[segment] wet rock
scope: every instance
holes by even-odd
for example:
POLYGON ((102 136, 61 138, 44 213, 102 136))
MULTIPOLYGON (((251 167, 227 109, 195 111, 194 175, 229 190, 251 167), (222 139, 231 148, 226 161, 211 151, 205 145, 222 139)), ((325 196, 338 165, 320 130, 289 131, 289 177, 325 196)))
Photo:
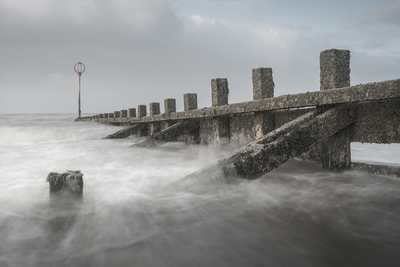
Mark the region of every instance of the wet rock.
POLYGON ((83 175, 80 170, 76 171, 67 170, 66 172, 60 174, 55 172, 49 173, 46 180, 49 184, 50 205, 51 207, 58 206, 69 206, 81 203, 83 202, 83 175))

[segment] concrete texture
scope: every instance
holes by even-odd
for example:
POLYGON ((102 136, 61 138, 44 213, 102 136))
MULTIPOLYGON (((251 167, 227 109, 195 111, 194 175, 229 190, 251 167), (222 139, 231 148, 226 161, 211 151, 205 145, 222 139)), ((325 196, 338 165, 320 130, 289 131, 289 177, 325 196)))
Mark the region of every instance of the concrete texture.
POLYGON ((114 111, 114 118, 120 118, 121 116, 120 117, 121 112, 119 111, 114 111))
POLYGON ((146 117, 147 115, 147 109, 146 105, 138 105, 138 110, 137 108, 138 115, 137 113, 138 117, 139 118, 146 117))
POLYGON ((188 93, 183 95, 184 101, 184 111, 196 110, 198 108, 197 101, 197 94, 195 93, 188 93))
POLYGON ((313 111, 302 116, 295 120, 268 134, 261 139, 243 147, 236 151, 230 156, 221 160, 183 178, 179 183, 184 183, 189 179, 194 186, 197 182, 202 183, 207 183, 213 180, 229 180, 235 177, 251 179, 255 179, 276 168, 290 159, 307 151, 321 141, 349 125, 355 121, 354 110, 349 106, 341 106, 330 110, 320 115, 315 116, 319 111, 313 111))
POLYGON ((274 96, 274 89, 275 85, 273 81, 272 72, 272 68, 258 68, 252 70, 253 93, 253 100, 257 100, 261 99, 270 98, 274 96))
POLYGON ((159 132, 152 135, 148 138, 138 143, 133 145, 133 147, 154 147, 158 146, 164 142, 176 141, 180 136, 187 134, 196 129, 200 126, 199 120, 188 120, 186 121, 179 122, 159 132))
POLYGON ((386 100, 361 103, 357 104, 357 121, 352 128, 351 139, 352 142, 379 143, 384 143, 388 144, 393 143, 400 143, 400 99, 394 99, 390 100, 386 100))
POLYGON ((320 90, 326 90, 334 88, 340 88, 350 86, 350 51, 348 50, 329 49, 321 52, 320 55, 320 90))
POLYGON ((69 206, 82 203, 83 201, 83 174, 79 171, 67 171, 61 174, 53 172, 49 173, 46 180, 49 184, 50 205, 51 207, 64 206, 69 206))
POLYGON ((371 173, 377 175, 383 175, 387 176, 400 177, 400 166, 395 166, 381 165, 362 163, 357 163, 353 162, 352 164, 351 162, 351 168, 358 171, 371 173))
POLYGON ((164 113, 171 113, 176 112, 176 99, 170 98, 164 100, 164 113))
POLYGON ((156 115, 160 114, 160 103, 158 102, 151 102, 149 105, 150 116, 156 115))
MULTIPOLYGON (((340 88, 350 86, 350 50, 343 50, 331 49, 320 52, 320 90, 330 90, 334 88, 340 88)), ((351 163, 350 134, 349 128, 346 128, 323 141, 320 146, 321 152, 321 158, 323 167, 333 170, 339 170, 349 168, 351 163)), ((329 106, 323 108, 326 110, 330 108, 329 106)))
POLYGON ((101 139, 121 139, 126 138, 134 134, 136 134, 148 128, 146 124, 137 124, 119 131, 113 134, 107 136, 101 139))
POLYGON ((129 108, 128 111, 128 117, 131 118, 135 118, 136 116, 136 108, 129 108))
POLYGON ((215 79, 211 79, 212 96, 212 105, 213 107, 217 106, 226 105, 228 104, 228 98, 229 94, 228 83, 227 79, 223 78, 219 78, 215 79))
POLYGON ((121 110, 120 113, 120 117, 123 118, 127 118, 127 112, 129 111, 125 110, 121 110))

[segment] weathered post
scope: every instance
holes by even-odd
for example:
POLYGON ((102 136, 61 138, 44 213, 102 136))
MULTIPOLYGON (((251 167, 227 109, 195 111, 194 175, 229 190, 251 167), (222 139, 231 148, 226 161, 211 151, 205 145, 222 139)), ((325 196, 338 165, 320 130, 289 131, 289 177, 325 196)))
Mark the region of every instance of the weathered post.
POLYGON ((127 112, 129 111, 125 110, 121 110, 120 112, 121 116, 121 118, 127 118, 127 112))
MULTIPOLYGON (((160 113, 160 103, 156 102, 152 102, 149 104, 150 116, 155 115, 161 114, 160 113)), ((150 136, 160 131, 161 130, 161 126, 160 122, 153 122, 151 123, 150 124, 150 136)))
POLYGON ((45 182, 49 182, 50 207, 61 206, 69 206, 81 203, 83 202, 83 174, 79 171, 67 171, 61 174, 53 172, 49 173, 45 182))
POLYGON ((128 116, 131 118, 136 117, 136 108, 129 108, 128 111, 128 116))
POLYGON ((138 118, 139 118, 147 116, 147 110, 146 105, 138 105, 138 118))
MULTIPOLYGON (((144 117, 147 116, 147 109, 146 105, 138 105, 137 111, 138 113, 138 118, 144 117)), ((138 135, 139 137, 148 136, 148 128, 147 126, 138 132, 138 135)))
POLYGON ((198 108, 197 101, 197 94, 195 93, 186 93, 188 94, 184 94, 184 111, 194 110, 198 108))
MULTIPOLYGON (((257 68, 252 70, 253 94, 253 100, 265 99, 274 97, 274 85, 272 73, 272 68, 257 68)), ((256 139, 260 138, 275 128, 275 115, 271 112, 255 112, 254 117, 255 135, 256 139)))
MULTIPOLYGON (((320 90, 326 90, 350 86, 350 51, 348 50, 329 49, 321 52, 320 55, 320 90)), ((321 145, 321 151, 322 163, 325 168, 336 170, 344 169, 350 167, 351 163, 350 135, 351 125, 350 125, 337 133, 327 138, 321 145)))
MULTIPOLYGON (((176 112, 176 99, 170 98, 164 100, 164 113, 167 114, 173 113, 176 112)), ((175 124, 177 122, 173 121, 166 121, 161 124, 161 128, 162 130, 167 128, 175 124)))
MULTIPOLYGON (((228 82, 226 78, 211 79, 212 97, 212 106, 228 105, 229 90, 228 86, 228 82)), ((212 142, 215 142, 219 144, 228 143, 230 135, 229 126, 229 116, 223 117, 217 117, 212 119, 213 123, 213 131, 212 142)))

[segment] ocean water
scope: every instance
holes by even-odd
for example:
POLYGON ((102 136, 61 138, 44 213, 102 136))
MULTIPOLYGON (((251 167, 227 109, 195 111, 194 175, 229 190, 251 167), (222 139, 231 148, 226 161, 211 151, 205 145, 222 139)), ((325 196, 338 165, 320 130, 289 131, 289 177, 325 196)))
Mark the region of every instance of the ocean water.
MULTIPOLYGON (((198 191, 171 188, 170 184, 234 151, 235 147, 189 146, 177 143, 166 144, 156 149, 130 148, 131 144, 141 140, 135 136, 122 140, 102 140, 101 138, 122 128, 88 122, 74 122, 74 114, 1 114, 0 122, 0 266, 252 266, 400 266, 400 179, 351 171, 336 173, 323 170, 319 164, 294 159, 261 178, 253 181, 239 180, 235 183, 208 185, 198 191), (51 172, 62 172, 66 170, 81 170, 84 175, 84 205, 73 208, 50 208, 47 175, 51 172)), ((398 145, 383 146, 352 144, 353 160, 399 164, 400 154, 398 145)))

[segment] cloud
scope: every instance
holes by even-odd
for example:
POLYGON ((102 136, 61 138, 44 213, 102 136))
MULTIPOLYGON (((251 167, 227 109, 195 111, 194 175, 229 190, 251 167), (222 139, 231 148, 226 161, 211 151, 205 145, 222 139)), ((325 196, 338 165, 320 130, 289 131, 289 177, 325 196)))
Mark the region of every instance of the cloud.
MULTIPOLYGON (((375 68, 379 67, 386 70, 386 77, 392 77, 394 71, 384 65, 388 55, 379 56, 370 52, 391 42, 392 32, 376 28, 381 34, 378 40, 371 33, 356 40, 351 29, 339 32, 316 31, 309 25, 301 21, 294 23, 270 23, 260 22, 253 25, 233 23, 229 20, 214 18, 199 14, 184 16, 175 13, 171 2, 160 0, 113 1, 107 0, 80 0, 60 1, 40 0, 40 7, 33 11, 23 9, 22 0, 14 2, 0 2, 0 23, 7 26, 0 28, 0 91, 5 98, 0 99, 0 112, 34 112, 48 110, 52 112, 76 112, 77 78, 72 66, 79 61, 84 62, 87 68, 82 77, 82 112, 110 112, 159 101, 162 109, 164 98, 176 98, 178 110, 183 108, 182 95, 186 93, 198 93, 199 107, 211 106, 210 79, 219 77, 228 78, 230 90, 230 103, 252 100, 251 68, 272 67, 275 84, 275 95, 319 90, 319 52, 329 48, 354 49, 354 66, 362 66, 358 63, 362 55, 368 54, 368 60, 364 61, 372 66, 357 76, 357 82, 365 82, 375 77, 384 78, 375 68), (369 51, 362 51, 362 47, 371 47, 369 51)), ((202 5, 229 5, 227 1, 205 1, 202 5)), ((248 2, 237 0, 231 3, 233 9, 248 2)), ((398 67, 399 58, 393 58, 392 66, 398 67)), ((252 2, 256 6, 259 1, 252 2)))

